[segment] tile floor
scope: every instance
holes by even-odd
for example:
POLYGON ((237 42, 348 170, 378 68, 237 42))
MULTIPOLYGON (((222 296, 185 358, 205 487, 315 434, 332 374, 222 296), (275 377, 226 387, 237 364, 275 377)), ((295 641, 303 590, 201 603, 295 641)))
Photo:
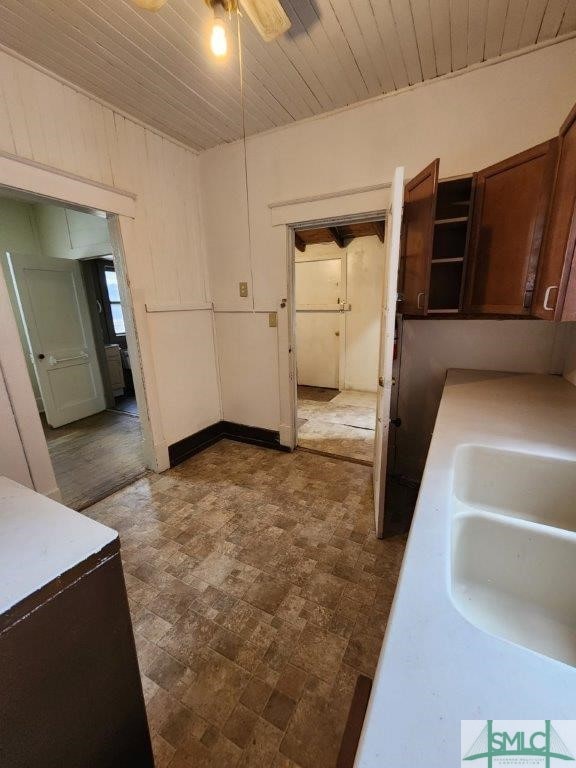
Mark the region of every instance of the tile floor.
POLYGON ((364 466, 300 451, 287 454, 224 440, 161 476, 148 476, 87 510, 87 514, 120 531, 123 559, 157 768, 334 768, 357 676, 361 673, 373 676, 405 546, 405 535, 378 541, 372 531, 371 469, 364 466))
POLYGON ((328 401, 322 401, 316 397, 312 387, 299 387, 298 400, 298 446, 333 455, 341 456, 371 463, 373 459, 374 443, 374 433, 376 417, 376 394, 351 390, 342 391, 328 401))

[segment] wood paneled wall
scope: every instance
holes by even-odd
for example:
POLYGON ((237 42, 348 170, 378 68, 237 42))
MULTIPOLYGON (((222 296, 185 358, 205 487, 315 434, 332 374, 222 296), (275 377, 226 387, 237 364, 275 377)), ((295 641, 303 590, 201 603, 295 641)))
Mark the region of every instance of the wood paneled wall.
POLYGON ((128 274, 134 299, 137 329, 150 353, 143 365, 154 366, 148 378, 158 390, 149 402, 151 422, 156 425, 155 443, 170 444, 221 418, 212 323, 203 312, 183 310, 184 306, 209 301, 199 209, 197 158, 195 153, 123 116, 20 60, 0 51, 0 151, 38 162, 82 177, 136 194, 136 217, 130 229, 130 246, 127 250, 128 274), (175 311, 156 314, 144 312, 146 303, 167 306, 175 311))

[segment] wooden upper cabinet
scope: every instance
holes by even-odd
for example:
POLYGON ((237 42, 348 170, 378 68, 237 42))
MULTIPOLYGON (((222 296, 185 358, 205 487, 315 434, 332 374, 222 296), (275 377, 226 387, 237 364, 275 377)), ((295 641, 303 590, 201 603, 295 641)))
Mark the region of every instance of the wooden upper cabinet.
POLYGON ((532 306, 532 314, 543 319, 556 320, 576 320, 576 257, 575 253, 576 241, 576 105, 560 130, 559 156, 549 217, 547 225, 532 306))
POLYGON ((403 217, 403 233, 401 255, 401 295, 400 310, 403 314, 418 315, 426 315, 428 306, 429 294, 430 268, 433 248, 434 223, 438 186, 439 159, 438 158, 405 185, 403 217))
POLYGON ((464 312, 481 313, 507 315, 526 315, 530 312, 538 262, 549 203, 557 154, 558 139, 553 139, 507 159, 479 172, 476 177, 473 214, 470 237, 465 289, 464 312))

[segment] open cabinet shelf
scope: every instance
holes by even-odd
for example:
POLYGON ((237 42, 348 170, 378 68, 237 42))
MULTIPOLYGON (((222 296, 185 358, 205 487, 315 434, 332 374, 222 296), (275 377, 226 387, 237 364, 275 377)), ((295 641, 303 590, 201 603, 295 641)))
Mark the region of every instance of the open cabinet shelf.
POLYGON ((428 306, 428 313, 454 314, 460 312, 465 259, 468 236, 470 205, 472 194, 472 177, 439 183, 436 205, 430 278, 430 288, 428 306))
POLYGON ((459 216, 461 217, 444 218, 440 219, 436 219, 434 223, 436 227, 457 224, 466 224, 468 221, 468 216, 459 216))

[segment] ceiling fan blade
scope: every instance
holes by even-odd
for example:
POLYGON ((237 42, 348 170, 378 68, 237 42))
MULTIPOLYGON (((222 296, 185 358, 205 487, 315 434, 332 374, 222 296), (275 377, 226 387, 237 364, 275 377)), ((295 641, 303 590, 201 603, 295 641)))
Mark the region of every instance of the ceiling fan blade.
POLYGON ((133 3, 143 9, 150 11, 158 11, 168 0, 132 0, 133 3))
POLYGON ((240 0, 240 4, 247 14, 262 38, 266 41, 271 41, 288 30, 291 26, 291 22, 278 0, 240 0))

